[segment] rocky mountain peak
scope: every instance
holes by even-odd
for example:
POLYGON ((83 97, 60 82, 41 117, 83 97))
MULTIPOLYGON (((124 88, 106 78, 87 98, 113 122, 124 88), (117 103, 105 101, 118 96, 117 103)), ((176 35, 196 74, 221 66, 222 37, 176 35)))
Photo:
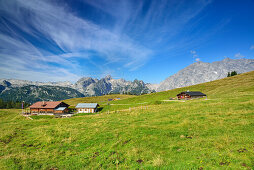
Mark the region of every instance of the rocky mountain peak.
POLYGON ((111 80, 112 79, 111 75, 108 75, 103 78, 106 80, 111 80))
POLYGON ((226 62, 232 60, 230 58, 226 57, 222 60, 222 61, 226 62))
POLYGON ((173 75, 169 77, 158 85, 157 91, 163 91, 172 89, 182 87, 198 84, 224 78, 226 77, 228 72, 235 71, 237 71, 237 73, 241 73, 248 72, 254 70, 254 59, 235 59, 225 58, 225 59, 221 61, 217 61, 212 63, 198 62, 192 64, 173 75))
POLYGON ((9 81, 5 80, 4 80, 0 83, 2 86, 9 87, 12 85, 9 81))
POLYGON ((90 81, 94 79, 90 77, 83 77, 81 78, 76 82, 90 81))

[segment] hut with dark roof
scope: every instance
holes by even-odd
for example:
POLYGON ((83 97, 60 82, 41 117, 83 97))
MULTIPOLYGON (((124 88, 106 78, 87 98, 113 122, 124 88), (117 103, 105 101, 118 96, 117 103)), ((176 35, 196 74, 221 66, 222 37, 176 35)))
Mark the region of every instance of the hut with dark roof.
POLYGON ((69 111, 68 106, 69 108, 69 105, 63 102, 57 101, 39 101, 30 106, 30 114, 48 115, 54 115, 55 113, 59 114, 68 113, 69 111))
POLYGON ((183 99, 188 99, 201 98, 206 97, 206 94, 203 93, 198 91, 184 91, 186 92, 182 92, 178 94, 177 95, 178 100, 183 99))

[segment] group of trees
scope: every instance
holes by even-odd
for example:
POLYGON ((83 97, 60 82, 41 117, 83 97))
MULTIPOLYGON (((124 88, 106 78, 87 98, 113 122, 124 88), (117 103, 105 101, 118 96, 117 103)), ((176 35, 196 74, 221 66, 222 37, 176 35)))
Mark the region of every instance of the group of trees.
MULTIPOLYGON (((18 101, 5 101, 1 99, 0 100, 0 109, 8 109, 12 108, 21 109, 22 107, 22 102, 18 101)), ((23 103, 23 108, 25 108, 29 106, 29 104, 24 102, 23 103)))
POLYGON ((228 72, 227 78, 228 77, 229 77, 237 75, 237 72, 235 71, 231 71, 233 72, 228 72))

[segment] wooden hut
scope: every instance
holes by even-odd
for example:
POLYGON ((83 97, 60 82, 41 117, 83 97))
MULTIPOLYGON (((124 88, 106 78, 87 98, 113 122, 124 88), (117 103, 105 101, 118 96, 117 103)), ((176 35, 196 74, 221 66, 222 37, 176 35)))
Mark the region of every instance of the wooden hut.
POLYGON ((39 101, 30 106, 30 114, 47 115, 54 115, 55 113, 59 114, 68 113, 69 111, 68 106, 69 108, 69 105, 63 102, 57 101, 39 101))
POLYGON ((78 103, 78 105, 74 108, 76 108, 78 113, 92 113, 97 112, 98 106, 100 106, 96 103, 78 103))
POLYGON ((177 95, 178 100, 183 99, 188 99, 201 98, 206 97, 206 94, 203 93, 198 91, 184 91, 186 92, 182 92, 178 94, 177 95))

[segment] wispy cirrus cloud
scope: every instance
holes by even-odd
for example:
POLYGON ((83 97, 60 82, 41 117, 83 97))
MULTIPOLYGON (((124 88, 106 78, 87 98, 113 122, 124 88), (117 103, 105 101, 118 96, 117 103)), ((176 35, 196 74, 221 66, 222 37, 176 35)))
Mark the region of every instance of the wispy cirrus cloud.
POLYGON ((237 59, 241 59, 246 57, 245 56, 239 53, 237 53, 233 56, 237 59))
POLYGON ((254 45, 251 45, 250 50, 254 50, 254 45))
MULTIPOLYGON (((123 36, 103 28, 86 19, 76 16, 67 8, 58 4, 51 3, 50 1, 28 1, 14 0, 16 1, 1 2, 0 13, 5 18, 1 20, 2 28, 3 30, 0 36, 0 41, 2 45, 1 54, 1 58, 5 58, 7 56, 16 57, 15 60, 20 60, 20 62, 14 62, 13 65, 22 63, 27 72, 38 69, 46 74, 53 75, 51 70, 58 70, 60 74, 74 76, 70 72, 70 68, 62 67, 64 65, 68 65, 72 69, 76 69, 82 67, 72 58, 85 59, 83 60, 90 59, 93 57, 89 51, 93 51, 93 55, 96 55, 107 63, 117 62, 124 63, 123 66, 131 70, 136 69, 143 65, 149 58, 152 52, 152 51, 137 43, 127 36, 123 36), (47 40, 46 47, 43 48, 31 42, 35 39, 37 41, 43 39, 47 40), (46 48, 49 44, 56 47, 57 50, 50 50, 46 48), (26 65, 32 65, 32 67, 26 67, 26 65), (24 34, 28 36, 24 39, 24 34), (53 63, 56 65, 51 65, 48 63, 53 63), (19 34, 22 32, 22 36, 19 34)), ((12 69, 15 75, 21 73, 20 70, 12 69)), ((2 63, 2 67, 8 66, 7 63, 2 63)), ((79 76, 75 76, 75 80, 79 76)), ((58 75, 56 80, 59 80, 58 75)), ((64 77, 69 79, 71 77, 64 77)))
POLYGON ((112 73, 116 69, 122 68, 132 71, 137 70, 148 62, 151 58, 155 56, 155 52, 163 49, 159 47, 168 43, 183 27, 187 23, 201 12, 211 1, 197 0, 190 4, 186 1, 170 1, 164 0, 147 2, 145 1, 127 1, 123 0, 115 1, 96 0, 92 1, 86 0, 77 2, 88 4, 99 13, 91 17, 96 19, 94 20, 85 16, 81 16, 68 5, 68 3, 48 0, 38 1, 8 0, 10 1, 0 1, 0 58, 4 62, 0 63, 1 77, 12 78, 10 77, 44 81, 60 81, 69 80, 74 81, 83 75, 112 73), (106 14, 110 16, 112 24, 101 21, 95 21, 99 15, 102 19, 106 14))
POLYGON ((198 62, 200 61, 200 59, 196 51, 195 50, 191 50, 190 53, 191 54, 193 59, 198 62))

